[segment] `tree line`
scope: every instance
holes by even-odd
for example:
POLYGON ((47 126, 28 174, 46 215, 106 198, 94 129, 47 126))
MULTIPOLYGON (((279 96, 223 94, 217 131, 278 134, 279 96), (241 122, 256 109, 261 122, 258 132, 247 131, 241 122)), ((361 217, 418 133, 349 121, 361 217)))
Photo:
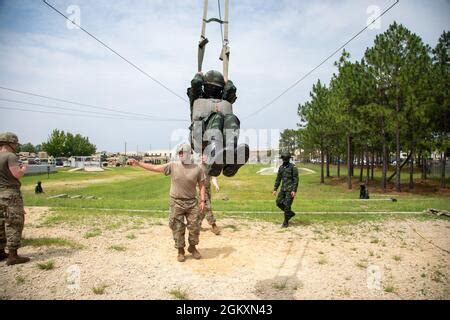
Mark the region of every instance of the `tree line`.
POLYGON ((88 137, 84 137, 79 134, 74 134, 56 129, 55 128, 49 136, 47 141, 35 146, 31 143, 27 143, 19 145, 17 152, 25 152, 36 153, 44 150, 49 156, 58 157, 85 156, 93 155, 96 151, 96 146, 90 142, 88 137))
POLYGON ((381 188, 386 191, 387 182, 395 178, 395 191, 401 191, 400 179, 402 168, 409 164, 409 187, 414 188, 413 172, 415 164, 422 168, 422 177, 426 179, 426 171, 427 161, 433 152, 440 153, 441 169, 441 187, 445 187, 445 168, 450 144, 449 115, 450 111, 449 90, 450 81, 449 44, 450 32, 444 31, 434 49, 424 43, 421 38, 400 24, 394 22, 385 33, 377 35, 372 47, 367 48, 362 59, 358 61, 351 61, 349 53, 344 50, 340 58, 335 63, 337 70, 328 84, 317 81, 312 88, 309 101, 298 105, 298 113, 300 120, 297 130, 285 130, 281 135, 279 147, 292 150, 301 148, 310 154, 317 152, 321 160, 321 182, 324 182, 325 163, 328 177, 330 162, 337 162, 339 175, 341 162, 346 162, 348 172, 347 183, 351 190, 355 161, 360 167, 360 181, 363 181, 363 171, 365 165, 367 180, 373 179, 374 166, 379 163, 382 167, 381 188), (394 155, 395 173, 388 177, 388 166, 392 154, 394 155), (406 159, 401 159, 401 153, 406 153, 406 159))

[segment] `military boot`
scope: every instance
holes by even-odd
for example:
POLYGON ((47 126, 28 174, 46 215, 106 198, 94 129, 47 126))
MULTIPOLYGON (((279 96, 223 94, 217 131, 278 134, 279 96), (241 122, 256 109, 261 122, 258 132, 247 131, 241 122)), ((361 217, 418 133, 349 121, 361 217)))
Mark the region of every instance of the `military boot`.
POLYGON ((220 235, 220 230, 215 223, 212 225, 211 231, 216 235, 220 235))
POLYGON ((0 261, 2 261, 8 258, 8 254, 6 253, 4 249, 0 250, 0 261))
POLYGON ((288 221, 295 216, 295 212, 291 211, 288 211, 287 213, 287 217, 288 221))
POLYGON ((226 164, 223 169, 223 172, 224 176, 229 177, 233 177, 238 171, 241 167, 247 163, 249 159, 250 151, 249 146, 246 144, 240 144, 234 151, 234 160, 232 164, 226 164))
POLYGON ((9 265, 22 264, 30 261, 30 258, 26 257, 19 256, 17 253, 17 250, 9 250, 9 252, 6 264, 9 265))
POLYGON ((178 262, 184 262, 185 260, 185 252, 184 248, 179 248, 178 250, 178 254, 177 258, 178 262))
POLYGON ((222 143, 214 140, 209 144, 210 150, 210 157, 209 157, 207 162, 208 166, 208 175, 216 177, 220 175, 224 166, 224 151, 222 143))
POLYGON ((200 259, 201 257, 200 253, 198 251, 195 246, 196 245, 190 245, 188 248, 188 252, 190 252, 195 259, 200 259))

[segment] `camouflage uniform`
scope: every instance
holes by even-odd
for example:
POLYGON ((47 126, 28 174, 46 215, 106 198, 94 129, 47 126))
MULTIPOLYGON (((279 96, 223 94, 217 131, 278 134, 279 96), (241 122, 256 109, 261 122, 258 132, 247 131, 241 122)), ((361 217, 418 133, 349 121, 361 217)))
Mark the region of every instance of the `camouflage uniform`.
POLYGON ((0 249, 16 250, 20 248, 23 228, 24 228, 24 208, 22 196, 20 190, 8 189, 0 189, 0 249))
POLYGON ((193 164, 185 165, 181 163, 171 162, 165 166, 165 175, 171 175, 170 206, 169 226, 173 233, 173 238, 175 242, 175 248, 179 249, 185 247, 185 231, 187 227, 189 232, 188 239, 189 244, 194 246, 199 243, 200 225, 201 221, 196 189, 196 185, 200 182, 204 181, 205 177, 203 170, 197 165, 193 164))
POLYGON ((291 207, 294 200, 290 192, 297 192, 299 180, 298 170, 293 163, 289 163, 286 165, 284 164, 279 168, 277 176, 274 187, 274 191, 277 191, 282 181, 282 185, 276 201, 277 206, 287 215, 291 215, 291 207))
MULTIPOLYGON (((17 155, 11 152, 0 152, 0 250, 8 249, 10 251, 19 249, 21 243, 22 233, 24 226, 24 214, 25 214, 22 196, 20 191, 21 183, 14 177, 9 169, 10 166, 20 165, 19 163, 17 155)), ((2 133, 0 136, 0 142, 13 143, 17 144, 18 140, 16 135, 11 133, 2 133)))
POLYGON ((191 199, 190 200, 170 198, 170 209, 169 226, 172 231, 175 243, 174 248, 185 248, 185 231, 187 227, 189 232, 188 239, 189 245, 196 245, 199 243, 200 227, 200 212, 197 199, 191 199))
POLYGON ((202 222, 205 217, 210 225, 212 225, 216 223, 215 217, 214 216, 212 212, 211 197, 211 176, 210 176, 206 174, 207 168, 206 164, 202 164, 202 169, 204 170, 205 174, 205 198, 206 202, 205 204, 205 208, 203 212, 200 212, 200 227, 202 222))

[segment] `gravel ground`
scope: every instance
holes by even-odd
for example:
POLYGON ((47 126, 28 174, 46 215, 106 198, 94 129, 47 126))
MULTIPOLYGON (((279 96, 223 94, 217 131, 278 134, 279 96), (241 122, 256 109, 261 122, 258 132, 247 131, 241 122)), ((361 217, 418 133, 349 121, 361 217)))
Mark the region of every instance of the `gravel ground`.
POLYGON ((61 225, 49 226, 40 223, 43 217, 50 214, 46 208, 27 208, 27 222, 23 237, 30 239, 47 237, 71 240, 76 245, 56 246, 25 246, 19 252, 32 258, 30 263, 10 267, 0 262, 0 299, 174 299, 178 298, 197 299, 450 299, 450 222, 443 220, 418 221, 414 220, 375 222, 347 226, 303 225, 296 224, 285 231, 271 223, 234 219, 228 219, 217 222, 223 228, 220 236, 213 235, 204 221, 199 248, 203 259, 195 260, 189 254, 185 263, 177 263, 171 233, 166 220, 139 218, 106 218, 89 225, 61 225), (41 270, 37 264, 53 261, 53 269, 41 270), (86 238, 86 233, 97 227, 102 233, 86 238))

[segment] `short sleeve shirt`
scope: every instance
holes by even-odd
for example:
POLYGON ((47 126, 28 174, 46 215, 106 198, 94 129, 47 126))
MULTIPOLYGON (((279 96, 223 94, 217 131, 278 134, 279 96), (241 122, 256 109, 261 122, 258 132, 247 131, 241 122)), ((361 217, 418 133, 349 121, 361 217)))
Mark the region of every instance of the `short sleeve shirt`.
POLYGON ((19 164, 19 160, 16 154, 9 152, 0 152, 0 188, 19 189, 21 185, 20 181, 13 176, 9 168, 9 167, 18 166, 19 164))
POLYGON ((184 164, 180 162, 171 162, 166 165, 164 173, 167 176, 171 175, 171 180, 170 197, 177 199, 194 199, 197 197, 196 186, 198 183, 205 180, 205 175, 201 167, 195 164, 184 164))

